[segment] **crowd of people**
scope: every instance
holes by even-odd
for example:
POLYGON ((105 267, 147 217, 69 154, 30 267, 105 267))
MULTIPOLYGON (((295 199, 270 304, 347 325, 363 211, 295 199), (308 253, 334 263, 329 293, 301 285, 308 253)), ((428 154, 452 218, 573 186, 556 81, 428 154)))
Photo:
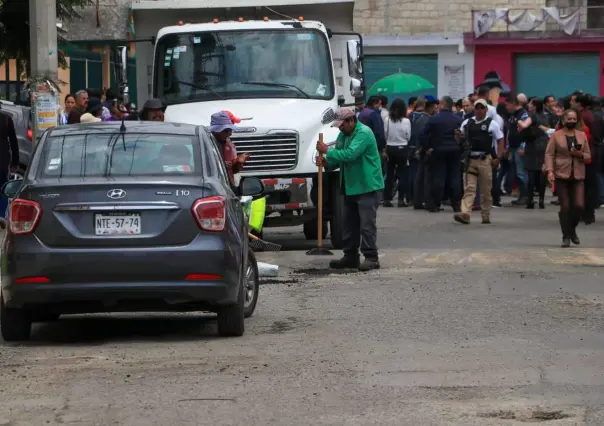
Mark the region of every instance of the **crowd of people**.
POLYGON ((580 220, 589 225, 595 221, 595 211, 604 200, 602 180, 604 176, 604 100, 579 91, 561 99, 549 95, 542 98, 508 94, 495 105, 488 99, 492 88, 480 85, 475 92, 456 102, 448 96, 437 99, 429 96, 409 99, 409 106, 401 98, 389 103, 386 96, 372 96, 358 110, 357 119, 372 130, 382 159, 384 179, 383 207, 394 207, 393 201, 398 193, 397 206, 441 212, 444 205, 451 205, 457 222, 469 224, 472 210, 481 210, 482 223, 490 223, 490 207, 502 207, 502 195, 512 195, 517 189, 517 196, 510 204, 531 209, 544 209, 547 184, 558 197, 551 202, 560 206, 560 224, 563 235, 563 246, 580 243, 575 230, 580 220))

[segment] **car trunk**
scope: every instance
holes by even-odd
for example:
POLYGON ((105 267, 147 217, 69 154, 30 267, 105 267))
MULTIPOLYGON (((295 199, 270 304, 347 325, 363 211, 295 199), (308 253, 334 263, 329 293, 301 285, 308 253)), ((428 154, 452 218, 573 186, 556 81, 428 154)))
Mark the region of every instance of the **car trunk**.
POLYGON ((27 188, 27 198, 38 202, 42 208, 42 217, 35 231, 36 237, 44 244, 50 247, 75 248, 151 247, 185 245, 189 243, 201 232, 191 210, 194 201, 205 196, 201 177, 180 177, 178 183, 167 182, 159 180, 127 178, 122 179, 108 178, 92 178, 48 179, 37 181, 27 188))

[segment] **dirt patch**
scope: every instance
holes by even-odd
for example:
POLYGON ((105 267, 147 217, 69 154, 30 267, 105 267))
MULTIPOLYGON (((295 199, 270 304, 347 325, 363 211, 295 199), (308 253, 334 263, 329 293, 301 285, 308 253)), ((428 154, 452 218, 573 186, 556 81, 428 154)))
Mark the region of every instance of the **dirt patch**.
POLYGON ((275 321, 271 324, 266 331, 267 334, 281 334, 293 330, 295 327, 295 323, 297 322, 297 318, 293 317, 288 317, 284 320, 275 321))
POLYGON ((287 284, 285 285, 297 284, 301 281, 300 280, 296 278, 290 277, 291 278, 283 279, 261 279, 260 281, 260 285, 280 285, 287 284))
POLYGON ((565 413, 561 410, 535 410, 517 412, 510 410, 501 410, 482 413, 478 413, 478 417, 499 419, 506 420, 514 420, 526 423, 532 423, 566 419, 572 417, 574 415, 565 413))
POLYGON ((356 269, 349 269, 335 270, 327 268, 328 269, 310 268, 303 268, 299 269, 292 270, 292 275, 303 275, 320 277, 324 276, 333 275, 341 275, 353 273, 357 273, 360 272, 356 269))

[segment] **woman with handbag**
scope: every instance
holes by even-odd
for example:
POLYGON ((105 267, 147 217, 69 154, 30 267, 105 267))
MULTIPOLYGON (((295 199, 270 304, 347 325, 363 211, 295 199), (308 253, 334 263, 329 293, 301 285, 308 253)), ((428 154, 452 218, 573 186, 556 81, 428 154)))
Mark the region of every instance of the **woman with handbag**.
POLYGON ((547 145, 545 155, 545 167, 550 184, 555 184, 555 189, 560 203, 559 220, 562 233, 562 247, 569 247, 571 242, 576 245, 580 244, 576 229, 584 210, 585 204, 584 182, 585 178, 585 163, 591 161, 591 152, 587 137, 583 131, 577 130, 578 116, 577 112, 573 110, 566 110, 563 114, 561 122, 562 128, 553 133, 547 145))
POLYGON ((407 108, 403 99, 396 99, 390 106, 388 117, 384 121, 384 127, 386 142, 387 164, 383 207, 393 207, 392 201, 394 194, 394 185, 397 180, 398 198, 398 207, 407 207, 411 201, 408 193, 409 165, 409 150, 408 146, 411 135, 411 123, 407 116, 407 108))

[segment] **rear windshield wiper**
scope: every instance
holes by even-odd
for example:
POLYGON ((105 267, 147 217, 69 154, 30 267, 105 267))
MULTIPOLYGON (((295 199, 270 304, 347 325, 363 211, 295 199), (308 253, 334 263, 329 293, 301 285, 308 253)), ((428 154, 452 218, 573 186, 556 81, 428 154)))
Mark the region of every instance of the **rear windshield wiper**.
POLYGON ((294 85, 283 83, 266 82, 258 81, 245 81, 247 82, 243 82, 240 84, 249 85, 255 85, 271 87, 279 87, 288 88, 297 92, 306 98, 310 98, 310 95, 302 90, 302 89, 294 85))
POLYGON ((199 85, 179 80, 176 80, 177 83, 197 89, 201 90, 205 90, 212 94, 213 95, 221 99, 227 99, 222 95, 221 95, 206 85, 199 85))

